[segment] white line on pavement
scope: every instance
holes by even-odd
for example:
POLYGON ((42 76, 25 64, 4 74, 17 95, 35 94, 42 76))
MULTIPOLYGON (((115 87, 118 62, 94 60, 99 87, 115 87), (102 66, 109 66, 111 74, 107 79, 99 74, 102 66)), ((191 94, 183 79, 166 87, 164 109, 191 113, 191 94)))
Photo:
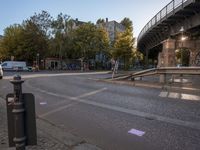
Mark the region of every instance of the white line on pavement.
POLYGON ((189 94, 182 93, 170 92, 166 92, 162 91, 159 95, 161 97, 165 97, 177 99, 189 100, 200 101, 200 96, 189 94))
POLYGON ((68 104, 64 106, 58 108, 47 112, 41 115, 38 116, 40 117, 45 117, 49 115, 53 114, 57 112, 70 107, 77 104, 78 103, 71 103, 69 104, 68 104))
MULTIPOLYGON (((62 76, 66 76, 81 75, 89 75, 102 74, 106 74, 110 72, 106 71, 108 72, 104 71, 106 72, 89 72, 75 73, 64 73, 50 74, 33 74, 25 75, 21 75, 22 77, 22 79, 33 78, 43 77, 47 77, 62 76)), ((6 76, 3 78, 9 80, 13 78, 13 76, 6 76)))
MULTIPOLYGON (((38 116, 40 117, 44 117, 52 114, 62 110, 68 108, 77 104, 81 102, 77 101, 76 103, 71 103, 64 106, 62 106, 53 110, 47 112, 41 115, 38 116)), ((81 98, 97 94, 98 93, 105 91, 107 88, 103 88, 98 90, 97 90, 83 94, 77 97, 71 97, 70 99, 76 100, 77 98, 81 98)), ((62 103, 62 104, 65 102, 61 101, 63 102, 57 103, 58 105, 62 103)), ((67 98, 64 96, 63 96, 63 97, 67 98)))
MULTIPOLYGON (((76 97, 72 97, 64 95, 54 93, 39 89, 40 88, 35 88, 28 83, 30 82, 26 82, 29 87, 33 88, 38 91, 46 94, 58 97, 61 97, 65 99, 75 100, 86 97, 91 96, 104 91, 108 89, 105 87, 91 92, 85 93, 81 95, 76 97)), ((62 110, 74 105, 79 103, 79 101, 76 103, 71 103, 64 106, 62 106, 56 109, 50 111, 41 115, 38 116, 43 117, 45 117, 46 116, 62 110)), ((56 106, 61 104, 65 105, 64 104, 69 102, 64 101, 61 101, 61 102, 51 105, 52 106, 56 106)))
POLYGON ((83 94, 75 98, 82 98, 86 97, 97 94, 98 93, 102 92, 106 90, 107 90, 107 88, 104 88, 97 90, 83 94))
MULTIPOLYGON (((84 99, 83 99, 76 97, 72 97, 65 95, 60 95, 50 92, 33 87, 34 88, 41 92, 45 93, 49 95, 57 96, 58 97, 63 98, 77 102, 80 102, 86 104, 92 105, 98 107, 100 107, 106 109, 111 110, 128 114, 140 117, 147 118, 155 118, 155 120, 161 121, 167 123, 173 124, 186 127, 190 127, 191 128, 200 130, 200 122, 193 122, 185 121, 177 119, 174 119, 167 117, 162 116, 149 113, 139 111, 125 108, 112 105, 113 106, 105 104, 92 101, 84 99)), ((55 109, 57 110, 61 109, 60 110, 64 109, 64 107, 70 107, 68 106, 62 106, 62 107, 55 109)))

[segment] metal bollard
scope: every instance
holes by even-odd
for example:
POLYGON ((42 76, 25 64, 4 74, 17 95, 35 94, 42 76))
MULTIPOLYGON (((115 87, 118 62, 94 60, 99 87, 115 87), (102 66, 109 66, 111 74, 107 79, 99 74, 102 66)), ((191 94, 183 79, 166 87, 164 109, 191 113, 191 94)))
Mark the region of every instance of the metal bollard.
POLYGON ((15 135, 13 141, 15 142, 16 150, 25 150, 26 143, 25 128, 24 115, 25 111, 24 104, 22 96, 22 83, 25 81, 21 80, 21 75, 16 75, 13 78, 13 80, 9 81, 13 84, 14 88, 14 101, 13 108, 12 112, 14 116, 15 131, 15 135))

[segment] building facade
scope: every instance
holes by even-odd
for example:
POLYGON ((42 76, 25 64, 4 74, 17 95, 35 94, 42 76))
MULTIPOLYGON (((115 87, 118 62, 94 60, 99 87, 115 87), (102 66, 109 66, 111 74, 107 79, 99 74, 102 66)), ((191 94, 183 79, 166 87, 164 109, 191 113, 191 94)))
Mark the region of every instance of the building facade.
POLYGON ((109 22, 107 17, 106 20, 104 23, 97 24, 98 27, 102 27, 107 31, 109 36, 110 42, 113 42, 115 39, 117 35, 117 33, 120 33, 125 31, 125 27, 121 24, 115 21, 116 20, 110 21, 109 22))

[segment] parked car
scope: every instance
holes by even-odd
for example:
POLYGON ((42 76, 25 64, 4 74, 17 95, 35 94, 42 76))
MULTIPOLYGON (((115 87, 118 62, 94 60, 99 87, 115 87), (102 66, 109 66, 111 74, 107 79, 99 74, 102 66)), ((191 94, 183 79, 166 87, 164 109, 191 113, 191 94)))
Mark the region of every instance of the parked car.
POLYGON ((0 66, 0 79, 4 78, 3 77, 3 70, 1 64, 0 66))
POLYGON ((26 65, 26 62, 24 61, 6 61, 1 64, 3 70, 8 71, 27 71, 28 69, 26 65))

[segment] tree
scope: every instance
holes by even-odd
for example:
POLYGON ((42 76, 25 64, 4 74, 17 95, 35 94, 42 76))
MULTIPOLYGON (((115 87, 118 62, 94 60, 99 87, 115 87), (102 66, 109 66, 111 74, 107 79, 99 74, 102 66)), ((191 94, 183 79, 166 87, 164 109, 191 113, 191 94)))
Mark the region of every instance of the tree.
MULTIPOLYGON (((109 41, 108 33, 102 28, 98 28, 98 27, 91 23, 86 23, 76 28, 78 29, 74 30, 73 39, 73 54, 75 51, 76 55, 77 53, 76 58, 81 58, 82 61, 81 62, 85 61, 88 65, 90 61, 88 60, 92 59, 95 60, 96 55, 104 55, 108 53, 109 41)), ((81 64, 82 66, 83 68, 83 64, 81 64)))
POLYGON ((127 31, 127 29, 131 31, 129 32, 133 32, 133 24, 131 20, 129 18, 125 17, 120 23, 124 26, 127 31))
POLYGON ((97 24, 101 24, 105 23, 105 20, 100 18, 99 18, 96 23, 97 24))
POLYGON ((13 25, 9 27, 6 28, 4 32, 4 36, 1 42, 0 48, 0 52, 3 59, 10 59, 13 55, 15 60, 24 60, 31 64, 32 64, 36 57, 37 53, 39 53, 42 59, 44 57, 48 48, 47 42, 47 38, 43 31, 41 31, 37 25, 31 21, 29 20, 25 20, 22 25, 13 25))
POLYGON ((30 20, 28 20, 23 24, 23 28, 22 37, 23 41, 21 41, 21 46, 20 46, 22 53, 23 51, 23 56, 22 54, 18 56, 21 59, 26 60, 26 61, 31 63, 36 59, 37 55, 38 54, 39 54, 41 59, 44 59, 46 56, 48 49, 48 39, 46 35, 35 23, 30 20))
POLYGON ((106 31, 102 28, 97 28, 94 24, 90 23, 87 23, 82 25, 74 31, 74 35, 73 42, 75 46, 75 48, 79 53, 79 57, 82 57, 87 60, 92 58, 93 60, 94 58, 96 53, 101 51, 105 51, 108 49, 109 41, 108 35, 106 31))
POLYGON ((122 59, 124 62, 124 68, 126 71, 129 67, 130 62, 132 55, 134 47, 134 43, 135 39, 133 38, 132 33, 129 29, 126 29, 126 31, 122 33, 118 33, 117 36, 116 41, 115 39, 114 47, 112 49, 112 54, 115 59, 122 59))
POLYGON ((116 38, 113 44, 110 49, 111 49, 111 54, 114 59, 117 60, 117 59, 121 61, 123 60, 124 62, 124 68, 125 70, 129 69, 130 64, 131 64, 137 60, 138 61, 142 60, 143 58, 142 54, 138 51, 137 50, 134 45, 135 43, 135 39, 133 36, 133 26, 132 21, 128 18, 125 17, 120 23, 125 27, 125 31, 117 34, 116 38))
POLYGON ((131 60, 132 64, 137 65, 135 66, 141 65, 142 60, 143 62, 144 57, 142 53, 138 50, 135 48, 134 47, 131 60))
POLYGON ((18 24, 13 24, 15 25, 12 25, 8 27, 4 30, 4 36, 1 41, 0 44, 0 53, 1 59, 10 59, 12 55, 13 56, 14 56, 17 60, 20 52, 21 54, 21 51, 20 44, 22 40, 22 36, 23 28, 22 26, 18 24))
POLYGON ((33 16, 30 17, 29 21, 30 21, 36 25, 39 29, 40 31, 44 32, 43 34, 47 35, 45 36, 49 36, 51 35, 51 31, 52 19, 53 19, 51 15, 46 11, 43 10, 42 12, 37 14, 36 12, 33 16))
POLYGON ((53 35, 50 42, 51 55, 59 57, 60 61, 61 59, 61 62, 63 57, 67 57, 69 48, 70 34, 72 31, 73 23, 69 16, 67 15, 63 15, 61 12, 57 17, 57 19, 52 21, 52 26, 51 24, 52 30, 52 35, 53 35))

